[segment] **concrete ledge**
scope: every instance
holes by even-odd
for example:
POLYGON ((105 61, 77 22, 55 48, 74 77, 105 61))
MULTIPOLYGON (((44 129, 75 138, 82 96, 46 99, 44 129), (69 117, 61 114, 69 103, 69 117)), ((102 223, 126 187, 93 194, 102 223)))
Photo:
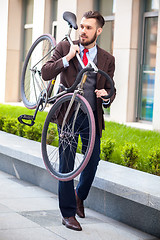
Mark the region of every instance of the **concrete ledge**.
MULTIPOLYGON (((160 238, 160 177, 135 170, 114 164, 108 162, 100 161, 99 167, 89 195, 85 203, 86 206, 115 219, 129 225, 148 233, 160 238)), ((41 155, 41 148, 40 143, 33 141, 0 131, 0 170, 4 171, 17 177, 37 185, 45 189, 57 194, 58 185, 58 181, 53 178, 47 171, 44 165, 41 155)))

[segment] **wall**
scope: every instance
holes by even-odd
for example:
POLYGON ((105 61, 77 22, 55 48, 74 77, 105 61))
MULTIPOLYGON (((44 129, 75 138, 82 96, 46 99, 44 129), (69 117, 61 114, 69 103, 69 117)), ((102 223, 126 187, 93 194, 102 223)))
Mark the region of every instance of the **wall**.
POLYGON ((115 24, 114 50, 113 56, 115 56, 116 64, 115 77, 114 77, 116 84, 117 91, 117 95, 115 100, 112 105, 110 115, 111 120, 121 122, 134 121, 135 104, 136 86, 137 63, 138 35, 138 25, 139 1, 135 0, 127 0, 129 1, 122 0, 118 0, 116 5, 115 24))
MULTIPOLYGON (((68 0, 66 1, 62 0, 58 0, 58 8, 57 13, 58 11, 57 20, 57 24, 58 22, 57 29, 57 42, 58 42, 63 38, 64 38, 65 35, 68 31, 68 26, 67 22, 63 20, 63 14, 65 11, 69 11, 75 13, 76 15, 77 9, 77 0, 68 0)), ((73 30, 71 36, 74 41, 75 38, 75 30, 73 30)))
POLYGON ((45 0, 34 0, 34 4, 33 17, 33 34, 32 38, 33 42, 41 35, 43 34, 44 28, 44 16, 45 10, 44 12, 45 6, 45 0))
MULTIPOLYGON (((79 27, 81 19, 84 13, 90 10, 93 10, 93 1, 79 0, 77 2, 77 13, 76 11, 77 21, 78 27, 79 27)), ((78 30, 76 33, 76 37, 78 40, 78 30)))
POLYGON ((7 52, 7 39, 8 21, 8 1, 6 0, 1 0, 0 3, 0 11, 1 9, 0 18, 0 27, 1 25, 0 32, 0 67, 1 78, 0 97, 0 102, 5 102, 5 89, 6 81, 5 83, 6 75, 6 70, 7 52), (2 27, 3 25, 3 29, 2 27))
POLYGON ((21 51, 20 53, 21 47, 21 37, 22 7, 21 3, 19 0, 15 0, 15 1, 10 0, 8 3, 9 3, 8 8, 8 22, 7 51, 6 78, 5 99, 6 102, 11 101, 19 101, 20 99, 19 93, 20 83, 20 57, 21 51))

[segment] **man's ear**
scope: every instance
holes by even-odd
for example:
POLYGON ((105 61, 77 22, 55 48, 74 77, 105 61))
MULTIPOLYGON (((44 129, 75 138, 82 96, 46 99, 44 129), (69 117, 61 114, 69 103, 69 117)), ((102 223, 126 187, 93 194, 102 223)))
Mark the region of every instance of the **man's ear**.
POLYGON ((98 28, 97 31, 97 35, 99 36, 102 32, 102 28, 98 28))

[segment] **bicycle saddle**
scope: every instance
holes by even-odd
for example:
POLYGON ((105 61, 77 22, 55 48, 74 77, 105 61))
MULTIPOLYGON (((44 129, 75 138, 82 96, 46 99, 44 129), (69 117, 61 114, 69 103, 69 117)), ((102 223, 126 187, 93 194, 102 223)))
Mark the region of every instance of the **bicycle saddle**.
POLYGON ((66 22, 67 21, 70 26, 71 27, 73 27, 76 31, 78 28, 76 21, 77 21, 75 14, 71 12, 66 11, 66 12, 63 13, 63 18, 66 22))

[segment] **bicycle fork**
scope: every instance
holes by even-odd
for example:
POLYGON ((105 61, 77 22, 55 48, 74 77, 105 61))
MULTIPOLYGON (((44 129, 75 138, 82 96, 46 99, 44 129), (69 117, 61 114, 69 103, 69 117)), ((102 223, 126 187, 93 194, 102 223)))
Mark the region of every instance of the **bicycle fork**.
MULTIPOLYGON (((70 102, 65 115, 62 123, 61 131, 60 136, 64 135, 63 134, 63 130, 66 123, 67 118, 71 109, 73 105, 77 94, 78 94, 79 90, 75 90, 70 102)), ((82 104, 78 103, 78 105, 77 105, 73 121, 72 130, 72 135, 74 132, 74 128, 75 122, 78 114, 79 108, 80 110, 80 105, 82 104)))
MULTIPOLYGON (((76 97, 79 92, 82 96, 83 94, 83 85, 85 82, 87 78, 87 74, 84 74, 81 82, 78 88, 78 90, 75 90, 72 97, 68 107, 62 123, 61 131, 60 135, 62 136, 63 134, 63 130, 66 123, 67 118, 72 107, 76 97)), ((77 117, 81 104, 80 102, 79 102, 76 107, 76 109, 73 121, 72 130, 72 135, 74 132, 74 128, 77 117)))

